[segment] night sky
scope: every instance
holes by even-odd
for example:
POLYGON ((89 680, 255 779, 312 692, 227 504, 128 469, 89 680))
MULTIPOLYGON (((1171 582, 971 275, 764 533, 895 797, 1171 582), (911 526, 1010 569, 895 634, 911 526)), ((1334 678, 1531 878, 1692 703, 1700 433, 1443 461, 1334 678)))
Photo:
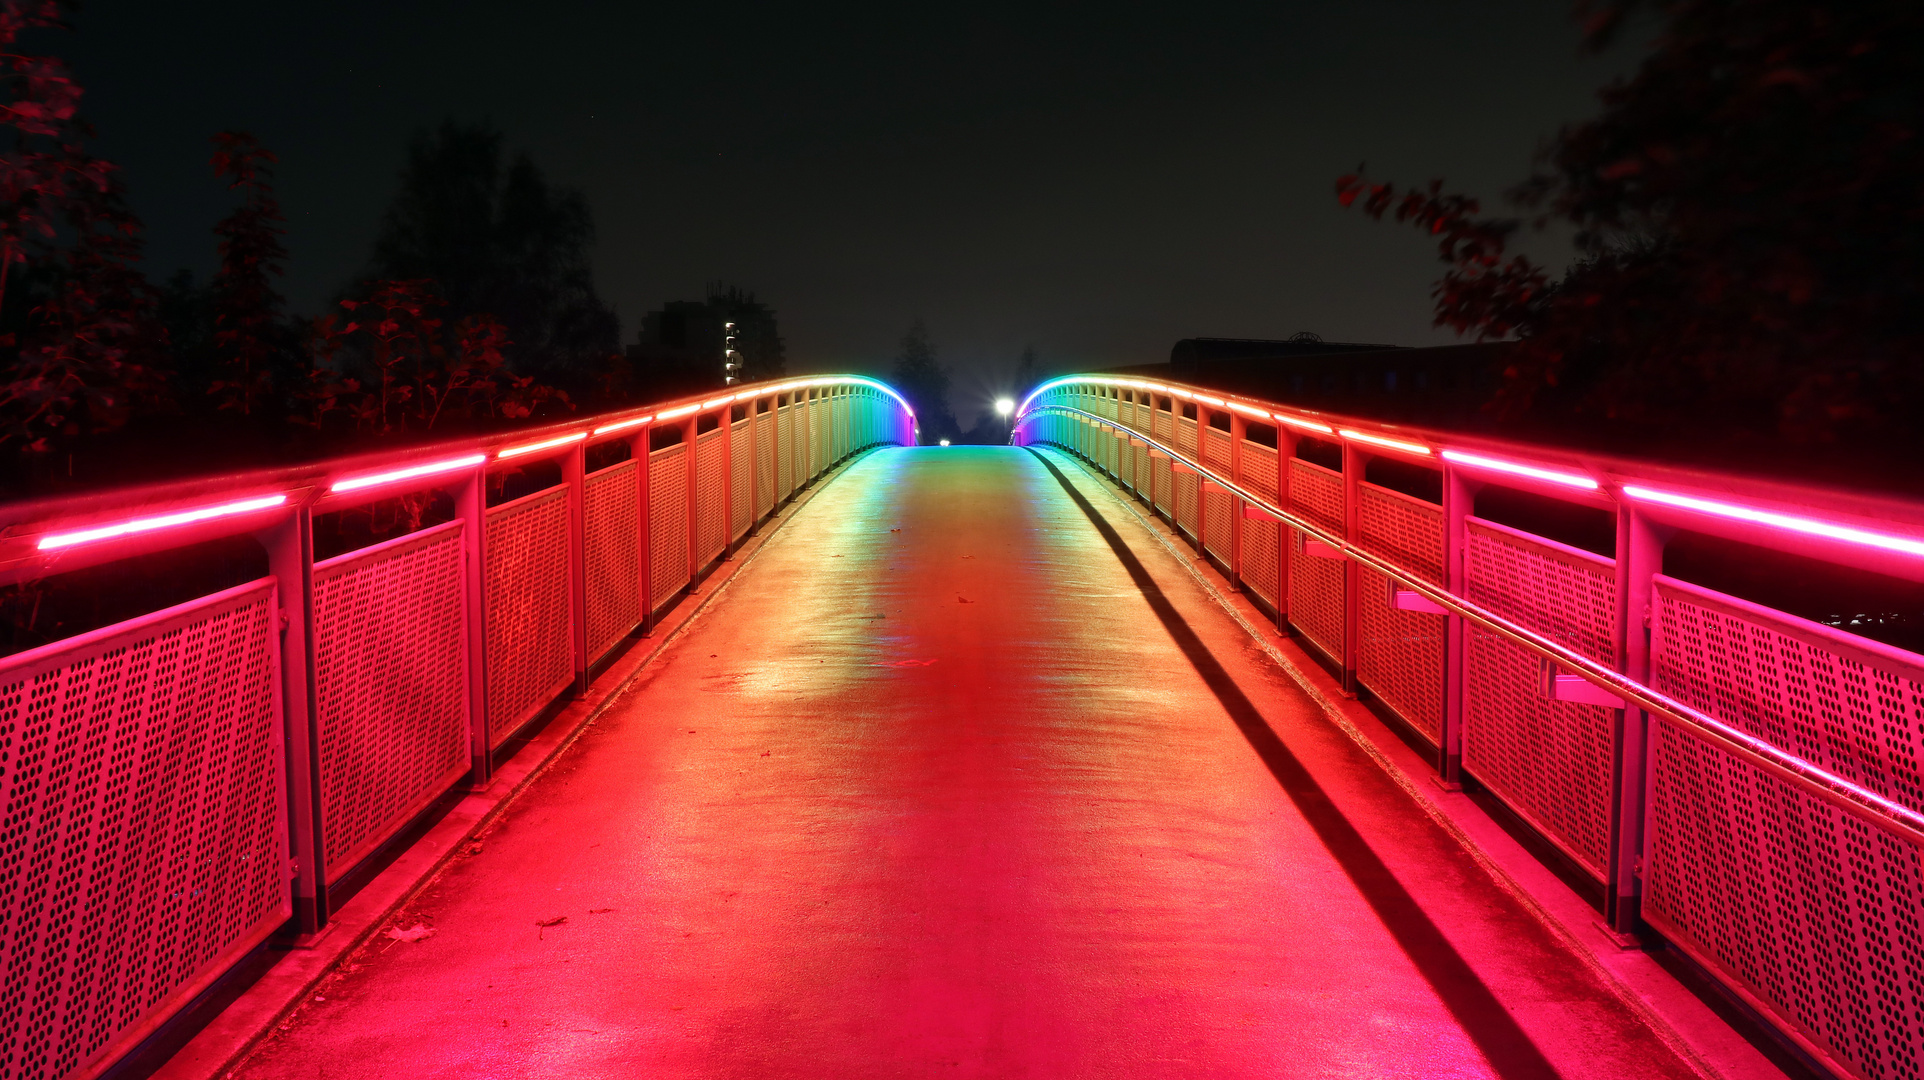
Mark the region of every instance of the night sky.
MULTIPOLYGON (((1430 327, 1429 286, 1441 269, 1424 237, 1337 209, 1332 180, 1365 160, 1376 176, 1412 182, 1436 176, 1491 199, 1527 172, 1534 149, 1562 123, 1594 113, 1596 88, 1635 62, 1633 50, 1586 59, 1565 5, 1551 0, 1272 3, 1245 8, 1098 5, 1082 9, 774 6, 463 2, 175 2, 90 0, 74 34, 39 39, 74 63, 102 154, 124 167, 135 207, 148 223, 150 275, 213 269, 211 226, 231 204, 206 165, 213 131, 246 128, 277 152, 293 260, 285 287, 296 311, 313 315, 362 267, 411 131, 447 118, 492 122, 556 182, 584 190, 597 217, 597 283, 631 341, 643 312, 721 279, 751 289, 778 310, 793 370, 876 369, 918 316, 957 375, 955 404, 964 424, 1000 369, 1031 343, 1052 369, 1156 361, 1185 335, 1279 337, 1310 329, 1329 339, 1427 345, 1455 339, 1430 327)), ((1564 252, 1546 239, 1537 248, 1560 265, 1564 252)))

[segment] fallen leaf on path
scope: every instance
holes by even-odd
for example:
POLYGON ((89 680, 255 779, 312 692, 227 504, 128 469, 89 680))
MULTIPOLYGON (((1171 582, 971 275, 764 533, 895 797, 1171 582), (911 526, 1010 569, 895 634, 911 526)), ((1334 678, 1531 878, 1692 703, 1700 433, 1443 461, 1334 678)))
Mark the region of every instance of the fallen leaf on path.
POLYGON ((392 927, 387 931, 385 936, 398 942, 418 942, 432 935, 437 931, 433 928, 418 923, 412 927, 405 930, 399 927, 392 927))
POLYGON ((545 929, 559 925, 564 924, 569 920, 565 915, 543 920, 538 920, 534 923, 539 929, 538 934, 538 938, 544 939, 545 929))
POLYGON ((958 595, 958 603, 965 604, 973 604, 975 601, 967 599, 958 595))
POLYGON ((613 912, 616 908, 610 907, 606 908, 596 909, 590 909, 588 913, 591 914, 601 914, 613 912))

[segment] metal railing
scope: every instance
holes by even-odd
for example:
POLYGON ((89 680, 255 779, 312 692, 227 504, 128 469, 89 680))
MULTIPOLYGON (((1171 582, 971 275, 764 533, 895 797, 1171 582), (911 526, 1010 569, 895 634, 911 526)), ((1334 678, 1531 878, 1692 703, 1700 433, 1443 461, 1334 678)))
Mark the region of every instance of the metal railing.
POLYGON ((1477 780, 1598 884, 1607 921, 1621 934, 1656 929, 1840 1074, 1904 1077, 1924 1053, 1924 1010, 1904 966, 1924 960, 1917 898, 1924 895, 1924 657, 1663 575, 1663 545, 1679 529, 1924 581, 1924 507, 1426 430, 1331 416, 1189 385, 1086 374, 1045 383, 1018 411, 1017 442, 1050 442, 1075 452, 1140 496, 1342 675, 1346 691, 1372 691, 1433 754, 1442 781, 1477 780), (1605 510, 1616 516, 1616 553, 1601 557, 1474 516, 1474 496, 1487 483, 1605 510), (1435 471, 1437 504, 1366 482, 1366 467, 1378 457, 1435 471), (1304 438, 1341 452, 1341 470, 1296 457, 1304 438))
POLYGON ((0 969, 0 1078, 98 1076, 277 931, 313 934, 421 816, 468 784, 479 787, 529 733, 786 500, 835 463, 871 445, 915 442, 914 415, 895 391, 866 377, 831 376, 762 384, 513 433, 0 509, 0 584, 22 583, 223 538, 252 537, 266 550, 267 576, 0 659, 0 969), (394 498, 437 494, 452 501, 452 519, 316 561, 314 520, 394 498), (532 464, 558 482, 490 506, 490 478, 532 464))

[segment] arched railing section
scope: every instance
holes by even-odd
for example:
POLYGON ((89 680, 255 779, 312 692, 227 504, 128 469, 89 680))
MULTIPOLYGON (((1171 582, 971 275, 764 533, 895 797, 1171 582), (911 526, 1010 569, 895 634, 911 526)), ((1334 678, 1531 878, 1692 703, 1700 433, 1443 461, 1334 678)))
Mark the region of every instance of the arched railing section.
POLYGON ((827 467, 868 446, 915 443, 914 415, 899 394, 873 379, 838 375, 764 384, 517 433, 0 509, 0 584, 17 584, 223 538, 252 536, 266 549, 267 576, 0 660, 0 967, 0 1056, 6 1076, 89 1077, 105 1070, 278 929, 317 932, 334 903, 379 865, 378 851, 462 783, 485 784, 509 743, 587 682, 624 639, 645 628, 749 532, 827 467), (451 519, 316 561, 314 520, 402 496, 452 500, 451 519), (509 471, 553 482, 515 499, 501 485, 509 471))
POLYGON ((1913 1076, 1924 1056, 1924 786, 1924 656, 1664 575, 1665 543, 1684 530, 1792 555, 1924 582, 1924 507, 1325 414, 1189 385, 1080 374, 1044 383, 1018 409, 1014 441, 1057 445, 1083 457, 1150 506, 1343 678, 1346 691, 1367 690, 1428 748, 1444 783, 1479 782, 1593 882, 1611 926, 1624 935, 1649 927, 1686 952, 1841 1075, 1913 1076), (1476 495, 1490 484, 1608 513, 1615 521, 1615 550, 1606 556, 1477 516, 1476 495), (1367 479, 1375 460, 1426 479, 1423 498, 1367 479))

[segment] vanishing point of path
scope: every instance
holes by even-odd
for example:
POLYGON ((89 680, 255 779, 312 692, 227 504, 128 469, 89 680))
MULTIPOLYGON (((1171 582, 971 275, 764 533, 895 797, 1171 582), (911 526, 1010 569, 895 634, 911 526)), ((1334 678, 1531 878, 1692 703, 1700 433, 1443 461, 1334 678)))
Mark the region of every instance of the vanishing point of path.
POLYGON ((1059 453, 1000 447, 876 451, 829 482, 485 836, 402 914, 436 929, 422 942, 374 941, 239 1072, 245 1078, 1486 1077, 1680 1077, 1697 1075, 1266 656, 1106 487, 1059 453))

